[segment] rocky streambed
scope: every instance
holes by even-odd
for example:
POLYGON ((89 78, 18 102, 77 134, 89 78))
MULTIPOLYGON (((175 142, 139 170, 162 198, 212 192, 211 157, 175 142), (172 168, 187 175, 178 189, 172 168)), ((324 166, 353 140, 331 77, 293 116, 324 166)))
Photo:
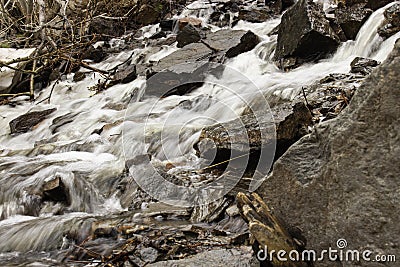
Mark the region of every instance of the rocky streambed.
MULTIPOLYGON (((1 41, 12 47, 0 48, 1 74, 0 93, 0 266, 226 266, 393 266, 388 263, 314 261, 280 262, 276 257, 267 262, 255 256, 264 247, 280 250, 326 249, 345 237, 353 249, 370 249, 375 254, 398 255, 398 141, 398 73, 399 3, 395 1, 276 1, 148 1, 118 2, 119 9, 99 1, 86 30, 92 41, 72 46, 77 50, 47 53, 48 60, 35 61, 41 71, 33 77, 31 63, 16 62, 19 58, 37 56, 34 40, 28 42, 32 49, 21 48, 21 41, 3 35, 1 41)), ((70 2, 62 15, 72 21, 78 20, 90 3, 70 2)), ((60 31, 55 20, 49 15, 49 32, 63 36, 69 31, 60 31)), ((64 9, 45 2, 50 15, 64 9)))

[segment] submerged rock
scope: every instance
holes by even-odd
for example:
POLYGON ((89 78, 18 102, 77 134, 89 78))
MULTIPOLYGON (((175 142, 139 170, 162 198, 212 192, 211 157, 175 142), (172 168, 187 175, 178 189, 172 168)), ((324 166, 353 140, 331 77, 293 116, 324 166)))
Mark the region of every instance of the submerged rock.
POLYGON ((309 62, 324 58, 336 50, 340 42, 338 37, 330 25, 321 6, 311 0, 300 0, 283 15, 279 29, 277 46, 274 58, 278 63, 279 67, 283 69, 288 69, 293 68, 305 62, 309 62))
POLYGON ((40 111, 29 112, 14 119, 9 123, 11 134, 19 133, 23 133, 27 132, 31 130, 37 125, 44 120, 52 113, 56 111, 56 108, 52 108, 54 109, 51 109, 40 111))
MULTIPOLYGON (((398 161, 400 150, 399 128, 400 100, 400 42, 397 42, 394 50, 385 62, 374 70, 357 91, 347 110, 336 119, 319 126, 314 133, 304 137, 294 145, 275 163, 273 172, 258 191, 264 198, 282 217, 287 222, 302 229, 307 239, 307 248, 321 251, 330 247, 340 238, 345 238, 352 250, 365 251, 367 243, 372 255, 380 254, 393 255, 398 254, 398 234, 400 230, 399 219, 399 210, 400 200, 398 192, 400 180, 396 178, 400 172, 398 161)), ((315 262, 315 266, 332 266, 332 262, 315 262)))

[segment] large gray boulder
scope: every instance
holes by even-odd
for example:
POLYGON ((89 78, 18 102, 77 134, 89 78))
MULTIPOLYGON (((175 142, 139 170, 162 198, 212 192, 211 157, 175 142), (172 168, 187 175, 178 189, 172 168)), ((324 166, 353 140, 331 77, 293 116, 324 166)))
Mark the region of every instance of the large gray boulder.
MULTIPOLYGON (((371 250, 373 257, 378 254, 399 255, 400 209, 400 166, 399 162, 400 152, 400 108, 399 104, 400 98, 400 42, 397 42, 394 50, 387 60, 373 71, 357 91, 348 109, 337 118, 317 127, 314 133, 304 137, 294 145, 275 163, 273 172, 258 190, 263 197, 285 221, 302 229, 307 241, 307 248, 320 251, 329 247, 336 249, 336 241, 341 238, 346 238, 348 245, 347 249, 371 250)), ((360 265, 356 262, 328 263, 316 262, 314 266, 397 266, 396 264, 383 264, 362 261, 360 265)))
POLYGON ((329 22, 326 17, 321 5, 315 3, 311 0, 300 0, 283 15, 281 23, 279 27, 277 46, 274 59, 279 62, 279 66, 284 69, 289 69, 297 66, 305 62, 309 62, 324 58, 335 51, 340 43, 339 38, 331 27, 329 22))

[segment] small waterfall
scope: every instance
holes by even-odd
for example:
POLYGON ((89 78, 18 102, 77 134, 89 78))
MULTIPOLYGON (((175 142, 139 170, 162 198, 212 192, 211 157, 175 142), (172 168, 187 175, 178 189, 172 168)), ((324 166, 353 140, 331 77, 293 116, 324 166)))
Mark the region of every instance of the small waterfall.
POLYGON ((363 25, 358 34, 355 41, 349 41, 340 47, 332 60, 337 61, 342 61, 350 57, 372 57, 373 53, 381 49, 382 39, 377 33, 378 28, 379 28, 384 20, 383 14, 386 9, 391 6, 395 4, 395 2, 393 2, 382 8, 381 8, 373 13, 365 24, 363 25))
POLYGON ((81 242, 90 232, 92 224, 96 220, 87 214, 76 214, 72 213, 65 216, 57 216, 27 220, 16 223, 0 222, 0 237, 1 235, 0 251, 5 252, 18 251, 22 252, 35 251, 47 251, 59 249, 63 246, 63 237, 68 235, 71 240, 75 239, 77 242, 81 242))

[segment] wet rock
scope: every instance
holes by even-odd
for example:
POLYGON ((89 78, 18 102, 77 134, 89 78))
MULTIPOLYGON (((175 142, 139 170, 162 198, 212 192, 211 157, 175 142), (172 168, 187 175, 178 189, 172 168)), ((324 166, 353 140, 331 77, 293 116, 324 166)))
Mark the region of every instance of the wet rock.
POLYGON ((148 38, 151 40, 153 40, 167 37, 167 33, 164 31, 160 31, 154 34, 150 37, 148 38))
POLYGON ((61 202, 68 203, 70 202, 68 189, 63 182, 60 177, 56 177, 52 179, 45 182, 42 187, 43 197, 43 201, 48 201, 61 202))
POLYGON ((156 65, 152 67, 154 73, 160 72, 164 70, 174 70, 175 66, 183 64, 187 62, 207 61, 209 56, 212 54, 212 50, 205 45, 200 43, 194 43, 188 45, 181 49, 176 51, 160 60, 156 65))
POLYGON ((63 115, 56 118, 52 121, 52 125, 50 126, 50 130, 51 130, 53 134, 57 132, 60 127, 69 123, 73 122, 75 118, 78 115, 75 113, 70 113, 63 115))
POLYGON ((220 11, 214 11, 210 16, 210 23, 219 27, 222 28, 230 25, 231 16, 232 15, 228 13, 224 13, 220 11))
POLYGON ((86 74, 82 72, 76 72, 73 77, 73 81, 76 82, 78 82, 84 80, 86 78, 86 74))
POLYGON ((232 199, 228 198, 223 198, 221 199, 213 202, 206 205, 198 206, 194 207, 190 220, 194 222, 205 222, 210 223, 216 220, 222 216, 227 208, 229 207, 232 202, 232 199))
POLYGON ((182 207, 178 207, 166 204, 159 202, 155 203, 152 203, 148 204, 147 208, 142 212, 142 216, 155 218, 157 217, 163 219, 179 218, 183 218, 188 219, 190 216, 190 211, 188 208, 182 207))
POLYGON ((307 129, 311 124, 311 115, 309 110, 304 103, 300 102, 293 105, 289 104, 283 104, 272 108, 271 110, 274 116, 274 120, 276 125, 277 151, 278 156, 282 155, 290 145, 291 145, 307 133, 307 129))
POLYGON ((400 31, 400 3, 396 3, 384 11, 385 20, 384 21, 378 30, 378 34, 384 38, 388 38, 400 31))
POLYGON ((146 85, 145 94, 160 97, 167 97, 173 95, 185 95, 202 86, 205 78, 207 74, 213 72, 212 67, 204 62, 199 63, 186 64, 180 68, 187 67, 187 70, 181 69, 169 70, 160 72, 153 76, 147 81, 146 85))
POLYGON ((282 0, 282 11, 283 11, 294 5, 296 1, 294 0, 282 0))
POLYGON ((247 247, 239 247, 241 248, 223 249, 219 249, 208 251, 203 252, 191 257, 185 259, 177 260, 173 260, 163 261, 147 265, 145 266, 154 267, 187 267, 210 266, 237 266, 239 262, 241 266, 255 266, 257 262, 253 257, 252 253, 251 248, 247 247))
POLYGON ((239 215, 239 208, 238 210, 237 205, 233 205, 229 207, 226 211, 227 215, 230 215, 228 216, 233 217, 239 215))
MULTIPOLYGON (((38 217, 40 214, 42 208, 43 202, 43 197, 42 197, 39 192, 38 194, 28 194, 24 200, 23 214, 29 216, 33 216, 38 217)), ((1 215, 0 213, 0 218, 4 219, 8 218, 4 215, 6 215, 4 209, 1 215)))
POLYGON ((230 12, 234 13, 239 12, 241 7, 243 7, 243 2, 241 1, 235 0, 231 0, 233 1, 220 1, 218 5, 217 6, 217 10, 221 11, 222 12, 230 12))
POLYGON ((104 60, 107 55, 107 54, 103 49, 101 46, 94 48, 93 46, 89 46, 84 52, 82 56, 85 59, 89 59, 96 63, 100 63, 103 59, 104 60))
POLYGON ((319 123, 325 121, 335 118, 347 107, 356 91, 359 87, 361 83, 366 77, 365 75, 355 74, 330 74, 330 75, 320 80, 309 86, 304 87, 302 92, 300 92, 298 96, 295 97, 295 102, 303 102, 307 101, 309 109, 310 109, 315 123, 319 123))
POLYGON ((151 247, 146 247, 148 248, 144 248, 138 253, 140 254, 140 258, 147 263, 152 263, 156 261, 158 256, 158 251, 155 249, 151 247))
POLYGON ((167 31, 165 32, 172 31, 173 31, 174 25, 176 22, 176 20, 170 19, 168 20, 162 20, 160 23, 161 32, 162 31, 167 31))
POLYGON ((124 35, 125 31, 124 23, 120 21, 115 21, 100 17, 96 17, 91 20, 89 24, 89 32, 92 34, 97 34, 103 36, 110 36, 114 37, 124 35))
POLYGON ((173 45, 176 41, 176 35, 170 35, 172 36, 168 36, 165 38, 160 39, 156 41, 153 45, 156 46, 161 47, 166 45, 168 46, 173 45))
POLYGON ((125 168, 129 169, 132 165, 139 165, 145 163, 150 162, 152 157, 150 154, 147 154, 143 155, 138 155, 136 156, 132 159, 128 159, 125 164, 125 168))
MULTIPOLYGON (((397 247, 399 227, 399 208, 400 200, 398 192, 400 180, 395 178, 400 172, 398 157, 400 150, 399 129, 400 99, 400 82, 398 78, 400 74, 400 44, 398 41, 394 50, 385 62, 376 68, 357 91, 346 111, 336 119, 319 126, 314 133, 306 136, 294 145, 275 163, 273 172, 258 190, 268 204, 274 207, 284 220, 302 229, 307 239, 307 248, 321 251, 329 247, 340 238, 345 237, 352 250, 365 251, 365 243, 373 254, 384 253, 392 256, 399 252, 397 247)), ((332 263, 316 262, 314 266, 332 266, 332 263)))
POLYGON ((178 47, 181 48, 191 43, 195 43, 199 41, 200 41, 201 37, 199 32, 197 31, 195 27, 190 24, 187 24, 183 29, 179 31, 176 38, 177 44, 178 47))
POLYGON ((221 30, 216 32, 208 34, 203 42, 208 47, 214 51, 222 53, 228 58, 234 57, 242 53, 247 52, 253 49, 260 41, 259 37, 250 31, 245 32, 245 31, 221 30))
POLYGON ((364 7, 360 5, 350 7, 346 8, 347 7, 336 8, 335 15, 337 23, 343 31, 345 35, 348 40, 355 40, 357 35, 359 31, 362 26, 373 12, 373 10, 364 7))
MULTIPOLYGON (((235 233, 240 235, 248 233, 248 226, 247 224, 240 215, 238 210, 238 214, 237 215, 225 217, 223 220, 219 221, 215 227, 215 229, 229 233, 235 233)), ((245 241, 241 243, 243 244, 247 241, 245 241)), ((233 239, 232 242, 236 242, 233 239)), ((235 240, 238 241, 240 240, 235 240)))
POLYGON ((371 8, 372 10, 376 10, 387 5, 388 4, 392 2, 394 2, 394 0, 367 0, 366 8, 371 8))
POLYGON ((394 0, 338 0, 339 6, 344 6, 351 7, 357 5, 361 5, 371 9, 375 11, 376 10, 387 5, 388 4, 392 2, 394 2, 394 0))
POLYGON ((40 111, 29 112, 14 119, 9 123, 11 134, 19 133, 23 133, 27 132, 31 130, 37 125, 44 120, 52 113, 56 111, 56 108, 52 108, 54 109, 51 109, 40 111))
POLYGON ((341 42, 345 42, 349 40, 348 39, 343 30, 337 22, 337 21, 334 15, 331 16, 333 17, 328 17, 329 22, 331 27, 339 38, 341 42))
MULTIPOLYGON (((274 15, 280 14, 283 10, 283 1, 281 0, 265 0, 264 3, 265 7, 269 10, 271 14, 276 14, 274 15)), ((288 2, 285 4, 288 4, 289 1, 285 1, 288 2)))
POLYGON ((259 23, 264 22, 272 17, 271 11, 270 13, 269 10, 265 9, 259 9, 253 8, 248 10, 242 9, 239 12, 238 19, 254 23, 259 23))
POLYGON ((50 73, 49 78, 49 82, 55 81, 61 78, 61 74, 59 69, 52 69, 54 70, 50 73))
POLYGON ((129 83, 133 81, 137 78, 136 66, 134 65, 129 65, 125 67, 120 67, 118 71, 115 74, 112 81, 113 84, 121 83, 124 84, 129 83))
POLYGON ((142 1, 142 3, 138 8, 133 16, 133 18, 136 20, 134 21, 140 25, 147 25, 157 23, 158 19, 160 18, 163 11, 163 4, 168 4, 165 2, 163 3, 163 1, 159 1, 159 3, 151 3, 157 1, 148 1, 148 4, 144 1, 142 1))
POLYGON ((145 95, 164 97, 169 96, 174 94, 183 95, 192 91, 202 85, 206 76, 210 73, 214 73, 216 70, 213 65, 208 63, 208 59, 212 54, 212 50, 205 45, 200 43, 192 43, 162 59, 154 66, 150 69, 152 73, 146 84, 145 95))
POLYGON ((199 19, 194 17, 186 17, 178 20, 178 29, 181 30, 188 25, 192 25, 193 27, 200 28, 202 24, 202 20, 199 19))
POLYGON ((104 228, 98 227, 100 228, 96 228, 93 233, 93 239, 104 238, 117 238, 118 234, 117 229, 113 227, 108 227, 104 228))
POLYGON ((307 127, 311 125, 312 119, 310 112, 304 103, 297 103, 293 106, 288 102, 270 109, 273 115, 270 122, 259 122, 252 113, 241 116, 239 120, 234 120, 226 123, 213 125, 203 128, 198 143, 195 144, 195 148, 198 154, 207 159, 213 160, 212 164, 225 161, 238 155, 243 155, 250 148, 250 160, 247 162, 259 161, 256 159, 252 159, 252 156, 257 157, 256 151, 262 150, 262 145, 270 143, 271 139, 276 138, 277 146, 276 153, 277 157, 283 154, 289 146, 295 142, 307 133, 307 127), (275 126, 276 132, 276 136, 273 132, 275 126), (260 135, 263 131, 263 136, 260 135))
POLYGON ((326 19, 325 14, 320 5, 310 0, 299 0, 294 6, 284 13, 279 29, 277 46, 274 58, 282 69, 288 69, 293 68, 303 63, 317 60, 326 57, 335 51, 340 43, 338 37, 330 26, 329 21, 326 19), (292 60, 290 64, 285 63, 286 60, 292 60))
POLYGON ((360 73, 364 75, 366 75, 370 74, 373 69, 374 68, 378 66, 379 64, 380 63, 375 60, 366 58, 356 57, 351 63, 351 72, 354 73, 360 73))

